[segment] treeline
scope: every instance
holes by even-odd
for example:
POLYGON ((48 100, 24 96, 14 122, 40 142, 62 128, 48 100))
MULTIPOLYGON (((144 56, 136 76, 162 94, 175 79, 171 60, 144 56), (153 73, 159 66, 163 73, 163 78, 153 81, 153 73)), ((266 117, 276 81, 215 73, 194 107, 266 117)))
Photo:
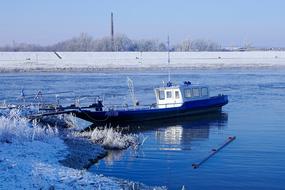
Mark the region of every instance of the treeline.
MULTIPOLYGON (((125 35, 116 35, 113 40, 109 37, 99 38, 101 39, 95 39, 91 36, 83 32, 80 36, 67 40, 60 42, 50 46, 44 46, 31 44, 21 43, 15 43, 15 42, 11 45, 0 47, 0 51, 99 51, 142 51, 168 51, 167 43, 156 40, 132 40, 125 35)), ((203 40, 186 40, 179 44, 173 45, 170 47, 170 51, 216 51, 221 50, 221 46, 214 42, 203 40)))

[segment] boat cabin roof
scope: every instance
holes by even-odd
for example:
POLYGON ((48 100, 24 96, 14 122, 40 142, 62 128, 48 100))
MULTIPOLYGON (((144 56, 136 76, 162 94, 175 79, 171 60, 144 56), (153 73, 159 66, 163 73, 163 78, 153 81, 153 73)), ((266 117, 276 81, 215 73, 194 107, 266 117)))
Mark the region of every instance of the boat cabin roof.
POLYGON ((164 86, 155 88, 155 89, 160 90, 176 89, 194 88, 208 88, 208 86, 207 85, 193 84, 192 83, 187 81, 187 82, 185 81, 182 85, 172 84, 173 83, 166 85, 168 86, 164 86))

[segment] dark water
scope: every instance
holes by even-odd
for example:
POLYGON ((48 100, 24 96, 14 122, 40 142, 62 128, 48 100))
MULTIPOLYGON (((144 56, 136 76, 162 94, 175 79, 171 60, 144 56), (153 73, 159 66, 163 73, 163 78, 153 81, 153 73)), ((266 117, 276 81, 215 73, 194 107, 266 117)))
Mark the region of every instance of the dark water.
MULTIPOLYGON (((229 104, 223 108, 223 113, 192 118, 169 120, 152 123, 146 123, 141 126, 144 130, 139 131, 147 138, 142 147, 136 152, 129 150, 114 152, 110 152, 109 156, 91 168, 92 172, 141 182, 147 185, 163 185, 171 189, 181 189, 183 185, 187 189, 285 189, 285 74, 285 70, 250 70, 234 69, 236 70, 174 71, 172 75, 173 81, 180 82, 187 80, 197 83, 210 85, 211 95, 222 93, 229 95, 229 104), (235 135, 237 139, 205 163, 199 169, 194 170, 191 165, 199 161, 209 154, 210 150, 219 146, 231 135, 235 135)), ((97 95, 104 96, 105 102, 125 103, 129 101, 126 77, 131 77, 135 85, 135 93, 142 104, 149 104, 154 102, 153 87, 158 85, 163 80, 168 80, 164 73, 156 72, 147 73, 142 73, 72 74, 0 74, 0 98, 11 101, 20 94, 20 89, 24 86, 26 94, 34 94, 38 88, 45 92, 74 91, 69 100, 73 102, 72 96, 80 96, 83 101, 92 101, 97 95), (14 97, 12 100, 6 97, 14 97), (92 97, 83 98, 88 95, 92 97)), ((50 102, 55 102, 55 96, 45 97, 50 102)), ((60 97, 65 97, 64 93, 60 97)))

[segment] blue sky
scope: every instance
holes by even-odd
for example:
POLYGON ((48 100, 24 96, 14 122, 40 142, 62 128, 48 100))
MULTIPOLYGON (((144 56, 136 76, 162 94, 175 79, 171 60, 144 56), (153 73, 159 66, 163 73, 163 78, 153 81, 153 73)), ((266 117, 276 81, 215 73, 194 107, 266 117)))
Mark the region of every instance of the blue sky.
POLYGON ((123 33, 133 39, 139 39, 146 38, 151 39, 166 40, 168 34, 170 35, 172 43, 176 43, 186 39, 206 39, 218 42, 224 46, 239 46, 248 43, 259 47, 264 46, 285 47, 285 0, 142 0, 140 1, 132 0, 43 0, 1 0, 0 5, 0 22, 1 26, 0 45, 10 44, 13 40, 17 42, 24 42, 41 44, 45 45, 50 44, 79 35, 83 31, 91 35, 95 38, 110 35, 110 12, 114 11, 115 33, 123 33))

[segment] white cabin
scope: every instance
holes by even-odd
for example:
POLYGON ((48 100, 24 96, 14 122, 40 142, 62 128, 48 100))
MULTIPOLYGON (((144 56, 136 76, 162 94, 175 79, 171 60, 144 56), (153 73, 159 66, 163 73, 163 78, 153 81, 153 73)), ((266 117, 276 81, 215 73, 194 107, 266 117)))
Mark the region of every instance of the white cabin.
POLYGON ((194 85, 187 81, 182 85, 173 85, 172 83, 168 83, 167 86, 160 87, 154 89, 156 98, 156 102, 157 108, 166 108, 177 107, 181 106, 184 102, 196 100, 205 99, 209 98, 210 94, 209 95, 209 90, 207 86, 195 85, 194 85))

